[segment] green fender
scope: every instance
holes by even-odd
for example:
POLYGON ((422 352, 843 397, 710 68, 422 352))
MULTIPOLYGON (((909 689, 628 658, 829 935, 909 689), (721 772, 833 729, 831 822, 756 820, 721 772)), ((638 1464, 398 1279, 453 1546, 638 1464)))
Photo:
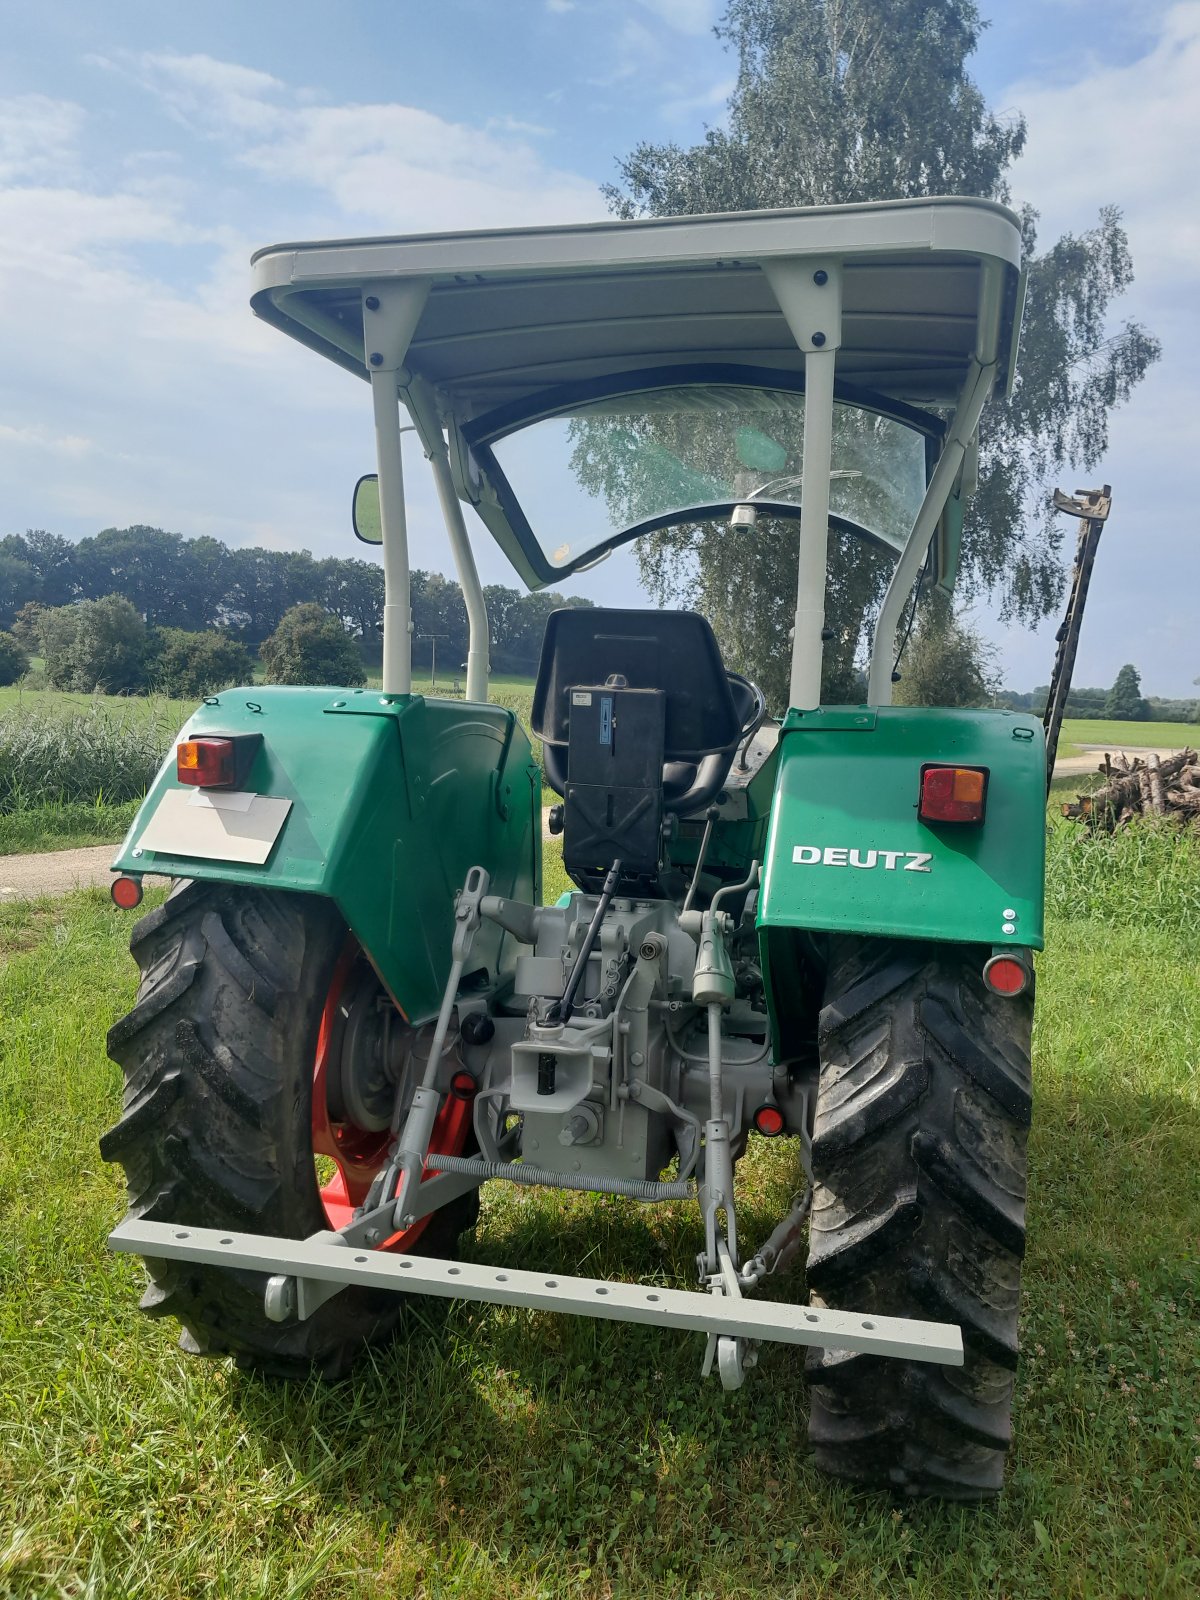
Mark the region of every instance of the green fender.
MULTIPOLYGON (((281 830, 263 866, 153 851, 139 842, 165 794, 177 789, 174 750, 163 764, 114 862, 114 870, 266 886, 332 898, 407 1017, 418 1023, 437 1013, 450 963, 454 899, 471 865, 482 865, 491 873, 493 892, 507 897, 541 901, 540 777, 528 741, 513 713, 497 706, 414 696, 384 698, 378 691, 253 686, 224 692, 198 708, 179 736, 259 734, 263 739, 239 790, 292 802, 281 830)), ((500 961, 501 929, 483 926, 472 959, 495 974, 500 961)))
POLYGON ((803 995, 803 935, 835 932, 1039 949, 1043 946, 1045 832, 1045 753, 1042 726, 1028 714, 916 707, 850 708, 788 713, 781 731, 757 919, 769 1004, 785 1049, 799 1010, 811 1014, 815 997, 803 995), (917 815, 921 769, 928 762, 988 768, 985 817, 981 824, 924 824, 917 815))

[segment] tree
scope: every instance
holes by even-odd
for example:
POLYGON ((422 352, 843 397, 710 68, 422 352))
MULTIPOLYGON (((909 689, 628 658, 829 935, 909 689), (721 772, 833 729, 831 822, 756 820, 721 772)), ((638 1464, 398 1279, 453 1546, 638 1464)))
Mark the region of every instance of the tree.
POLYGON ((142 618, 129 600, 119 595, 108 596, 46 611, 40 619, 40 634, 48 682, 54 687, 78 691, 114 693, 137 692, 144 688, 148 636, 142 618))
POLYGON ((249 651, 242 643, 217 632, 191 632, 172 628, 156 629, 151 639, 146 672, 148 682, 165 694, 178 698, 199 698, 236 684, 251 682, 253 666, 249 651))
POLYGON ((976 707, 991 704, 997 688, 994 672, 995 650, 954 612, 948 596, 939 593, 922 606, 914 634, 901 657, 901 680, 895 685, 893 698, 896 704, 955 707, 976 707))
POLYGON ((1119 671, 1105 702, 1105 713, 1108 718, 1118 720, 1147 720, 1149 716, 1149 707, 1141 695, 1140 677, 1133 664, 1125 664, 1119 671))
POLYGON ((0 630, 0 685, 9 685, 21 678, 29 669, 29 657, 21 642, 10 632, 0 630))
POLYGON ((39 602, 30 600, 20 607, 11 621, 11 632, 27 652, 36 652, 40 647, 40 620, 48 608, 39 602))
MULTIPOLYGON (((738 58, 727 123, 692 148, 641 143, 619 165, 622 183, 606 192, 619 216, 668 215, 952 194, 1009 200, 1007 170, 1023 148, 1027 131, 1020 116, 1003 119, 991 112, 966 69, 983 27, 973 0, 731 0, 717 33, 738 58)), ((1109 334, 1110 303, 1132 282, 1132 261, 1118 211, 1106 207, 1094 228, 1037 254, 1036 212, 1022 213, 1025 252, 1031 267, 1019 376, 1011 403, 992 402, 983 420, 979 492, 968 507, 961 568, 966 592, 990 592, 1000 617, 1033 623, 1056 607, 1063 584, 1059 532, 1047 507, 1050 482, 1069 464, 1083 472, 1096 464, 1106 448, 1108 420, 1160 353, 1156 339, 1129 321, 1109 334)), ((659 603, 687 594, 704 595, 724 645, 735 641, 743 665, 766 679, 785 650, 791 607, 775 600, 795 583, 795 531, 773 532, 742 582, 726 584, 728 531, 709 528, 651 534, 638 543, 642 580, 659 603)), ((828 619, 836 638, 827 655, 826 699, 860 653, 888 574, 831 540, 828 619)))
POLYGON ((16 560, 32 569, 33 583, 23 599, 37 599, 47 606, 59 606, 69 603, 76 595, 71 569, 75 548, 67 540, 41 529, 28 529, 24 535, 9 535, 0 540, 0 556, 16 560))
POLYGON ((274 633, 262 643, 259 655, 270 682, 282 684, 356 686, 364 684, 366 679, 359 654, 340 620, 314 602, 294 606, 286 612, 274 633))
POLYGON ((382 621, 385 589, 382 566, 355 558, 329 558, 317 564, 319 591, 317 598, 330 611, 337 615, 351 632, 357 634, 367 649, 377 647, 382 621))
POLYGON ((35 571, 27 562, 8 554, 0 553, 0 628, 9 628, 21 608, 31 600, 37 591, 38 583, 35 571))

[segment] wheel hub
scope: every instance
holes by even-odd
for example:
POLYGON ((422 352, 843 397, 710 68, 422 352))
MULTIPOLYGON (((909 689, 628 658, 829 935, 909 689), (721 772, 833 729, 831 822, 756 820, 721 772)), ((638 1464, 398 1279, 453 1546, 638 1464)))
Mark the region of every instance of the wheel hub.
POLYGON ((390 1126, 397 1088, 408 1058, 411 1032, 382 988, 374 972, 368 968, 353 974, 338 1000, 336 1024, 327 1066, 326 1093, 330 1119, 336 1124, 348 1124, 368 1132, 381 1132, 390 1126))

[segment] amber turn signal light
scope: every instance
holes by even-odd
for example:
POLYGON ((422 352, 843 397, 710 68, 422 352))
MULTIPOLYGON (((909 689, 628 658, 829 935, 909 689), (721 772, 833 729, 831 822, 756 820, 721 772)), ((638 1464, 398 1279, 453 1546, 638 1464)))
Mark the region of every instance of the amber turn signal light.
POLYGON ((181 741, 176 748, 178 781, 183 784, 206 788, 233 787, 235 780, 235 747, 232 739, 207 737, 181 741))
POLYGON ((984 818, 988 768, 936 765, 922 767, 918 813, 921 822, 980 823, 984 818))

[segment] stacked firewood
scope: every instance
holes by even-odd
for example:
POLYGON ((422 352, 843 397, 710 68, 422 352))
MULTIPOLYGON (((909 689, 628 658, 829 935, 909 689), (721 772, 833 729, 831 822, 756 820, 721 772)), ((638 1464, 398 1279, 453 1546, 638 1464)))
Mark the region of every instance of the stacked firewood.
POLYGON ((1067 817, 1084 819, 1092 826, 1111 833, 1124 826, 1134 817, 1152 815, 1170 816, 1200 831, 1200 761, 1195 750, 1187 749, 1161 759, 1154 751, 1132 761, 1122 754, 1114 760, 1107 754, 1097 770, 1105 776, 1105 783, 1091 795, 1080 794, 1076 802, 1062 804, 1062 814, 1067 817))

